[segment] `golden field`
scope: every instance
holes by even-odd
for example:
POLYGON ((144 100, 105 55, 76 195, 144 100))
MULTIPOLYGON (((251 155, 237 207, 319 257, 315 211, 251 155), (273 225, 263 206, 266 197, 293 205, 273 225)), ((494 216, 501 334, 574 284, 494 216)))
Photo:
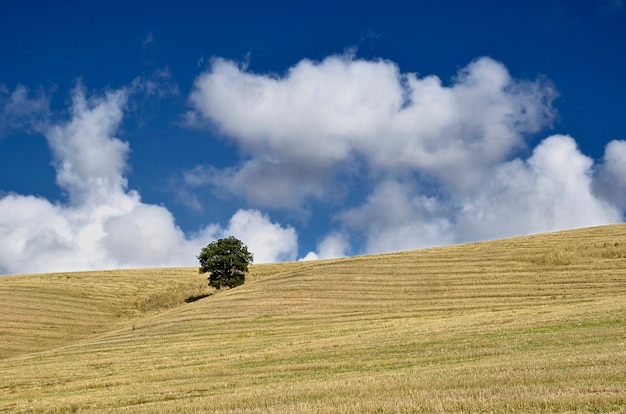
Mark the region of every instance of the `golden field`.
POLYGON ((626 412, 626 225, 614 225, 486 242, 347 259, 252 266, 246 285, 217 293, 206 288, 206 275, 197 275, 197 268, 128 270, 0 277, 0 412, 177 413, 181 412, 274 413, 567 412, 626 412), (185 298, 207 294, 212 295, 187 304, 185 298))

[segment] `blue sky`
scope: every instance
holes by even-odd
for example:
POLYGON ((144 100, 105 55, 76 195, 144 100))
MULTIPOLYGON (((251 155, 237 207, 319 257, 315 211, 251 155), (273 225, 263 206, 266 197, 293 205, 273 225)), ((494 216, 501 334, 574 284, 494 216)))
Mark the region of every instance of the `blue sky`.
POLYGON ((247 243, 258 262, 338 257, 428 247, 624 221, 626 202, 626 132, 624 98, 626 94, 626 7, 622 0, 493 2, 431 1, 405 2, 165 2, 63 2, 63 6, 42 2, 8 0, 0 6, 0 266, 0 274, 134 267, 195 266, 200 248, 216 238, 233 234, 247 243))

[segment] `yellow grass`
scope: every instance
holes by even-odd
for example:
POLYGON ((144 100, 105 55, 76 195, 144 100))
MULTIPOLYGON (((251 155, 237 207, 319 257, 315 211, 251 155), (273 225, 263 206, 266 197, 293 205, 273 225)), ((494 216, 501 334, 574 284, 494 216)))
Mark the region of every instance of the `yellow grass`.
POLYGON ((327 412, 626 412, 626 224, 458 246, 318 262, 254 265, 245 285, 186 304, 184 298, 205 293, 206 278, 193 269, 142 270, 7 277, 0 279, 0 304, 9 317, 3 318, 0 343, 0 412, 229 412, 258 413, 327 412))
POLYGON ((195 274, 189 269, 151 269, 147 270, 129 270, 63 273, 44 275, 14 276, 0 277, 0 308, 2 312, 2 323, 0 327, 0 359, 25 353, 43 350, 66 344, 93 334, 103 332, 128 323, 132 319, 147 312, 153 312, 184 303, 186 298, 207 292, 206 277, 195 274))

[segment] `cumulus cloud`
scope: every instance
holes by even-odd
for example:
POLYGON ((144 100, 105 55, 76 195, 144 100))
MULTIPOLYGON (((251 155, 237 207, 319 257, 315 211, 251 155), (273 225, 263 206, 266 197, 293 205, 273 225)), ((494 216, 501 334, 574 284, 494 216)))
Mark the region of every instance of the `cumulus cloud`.
POLYGON ((296 229, 273 222, 260 208, 286 209, 302 214, 321 206, 333 226, 321 230, 316 248, 303 257, 308 260, 393 251, 609 223, 621 222, 626 204, 626 141, 609 142, 599 164, 581 152, 572 136, 551 135, 527 152, 528 141, 552 123, 557 113, 551 105, 557 94, 549 81, 541 77, 534 80, 514 79, 503 64, 488 58, 479 58, 460 70, 448 85, 437 77, 403 73, 395 63, 385 60, 360 60, 351 55, 339 55, 317 62, 302 60, 282 75, 255 74, 231 61, 216 59, 196 80, 189 98, 191 109, 186 115, 187 124, 220 132, 223 139, 234 143, 241 157, 238 163, 222 168, 203 164, 183 172, 180 189, 195 210, 201 207, 193 191, 208 185, 218 193, 244 198, 251 209, 238 209, 226 225, 209 224, 192 234, 184 234, 167 207, 144 203, 139 193, 129 187, 125 176, 131 144, 115 136, 127 113, 145 99, 179 93, 169 73, 135 80, 129 87, 92 96, 80 85, 72 93, 69 120, 51 123, 46 93, 32 93, 20 85, 13 91, 0 88, 0 120, 4 129, 17 127, 42 132, 49 142, 58 185, 68 197, 60 204, 29 195, 9 194, 0 195, 0 274, 110 268, 197 265, 196 257, 202 246, 219 237, 234 235, 248 245, 258 263, 296 259, 299 253, 296 229))
POLYGON ((365 203, 358 207, 346 210, 338 215, 339 220, 344 223, 347 228, 365 235, 366 239, 365 253, 376 253, 396 250, 405 250, 431 246, 450 244, 454 241, 450 209, 435 197, 430 197, 418 194, 412 183, 404 183, 393 180, 380 182, 368 197, 365 203))
POLYGON ((323 238, 323 239, 317 246, 317 252, 312 251, 306 254, 301 260, 305 261, 310 260, 329 259, 346 257, 349 253, 351 249, 349 241, 346 235, 338 232, 335 232, 323 238))
POLYGON ((107 92, 105 96, 87 100, 81 85, 72 92, 71 121, 67 123, 50 127, 45 132, 53 155, 55 168, 57 173, 57 184, 68 193, 71 203, 104 202, 110 195, 125 189, 127 184, 123 175, 129 148, 129 144, 112 136, 122 120, 124 107, 128 98, 128 92, 124 89, 113 92, 107 92))
MULTIPOLYGON (((451 192, 446 198, 421 196, 415 183, 389 181, 379 184, 363 205, 340 213, 339 218, 348 228, 366 236, 365 250, 367 254, 506 237, 535 233, 621 222, 623 213, 618 204, 609 202, 595 195, 594 188, 597 178, 593 173, 593 160, 581 153, 573 139, 569 136, 555 135, 544 139, 525 160, 519 158, 494 166, 479 187, 470 192, 451 192)), ((614 191, 626 178, 622 171, 620 180, 613 181, 611 195, 620 196, 623 202, 625 191, 614 191)), ((611 167, 621 168, 621 163, 605 164, 605 174, 613 174, 611 167)), ((612 144, 607 147, 607 154, 619 153, 620 145, 612 144)))
POLYGON ((497 167, 481 189, 462 201, 462 212, 458 225, 460 237, 464 240, 478 238, 483 239, 597 225, 621 221, 621 214, 618 208, 596 197, 593 192, 593 160, 581 153, 577 147, 576 143, 570 136, 557 135, 544 139, 534 150, 532 156, 525 161, 518 159, 503 164, 497 167))
POLYGON ((207 71, 199 75, 189 98, 191 109, 186 117, 193 126, 217 128, 226 140, 234 141, 242 156, 240 163, 223 169, 196 166, 195 185, 205 185, 243 197, 252 205, 294 209, 311 199, 324 203, 339 187, 355 183, 359 189, 369 189, 360 200, 349 199, 333 217, 338 225, 305 259, 328 257, 356 250, 349 242, 363 239, 362 253, 373 253, 431 246, 609 223, 621 222, 626 200, 626 145, 623 140, 609 143, 601 165, 581 153, 573 137, 553 135, 540 142, 526 159, 515 156, 526 152, 528 138, 551 126, 557 114, 552 104, 558 93, 548 79, 540 76, 533 80, 514 79, 503 64, 487 57, 477 59, 460 70, 448 85, 435 75, 421 77, 414 73, 402 73, 395 63, 385 60, 360 60, 349 54, 330 56, 319 62, 302 60, 282 75, 253 73, 231 61, 216 58, 207 71))
POLYGON ((45 199, 26 195, 10 194, 0 198, 0 273, 22 273, 133 267, 190 266, 198 264, 195 257, 203 246, 215 238, 234 233, 250 246, 258 261, 272 261, 294 257, 297 250, 297 240, 294 228, 283 228, 255 210, 240 210, 233 217, 227 229, 215 224, 202 228, 195 234, 188 236, 176 225, 174 217, 165 207, 143 203, 138 192, 128 189, 125 174, 130 145, 114 136, 122 121, 130 93, 129 89, 110 91, 100 96, 89 97, 81 85, 72 91, 71 120, 42 128, 50 146, 57 175, 57 183, 67 194, 67 202, 54 204, 45 199))
POLYGON ((595 192, 598 196, 623 210, 626 209, 626 141, 616 140, 611 142, 606 146, 602 165, 598 165, 598 173, 597 178, 594 182, 594 188, 595 192))
POLYGON ((448 87, 436 76, 419 77, 413 73, 401 73, 397 65, 387 60, 360 60, 351 55, 329 56, 321 62, 303 60, 294 66, 283 76, 263 75, 245 71, 232 61, 215 58, 209 70, 198 77, 190 97, 191 109, 187 120, 196 125, 209 122, 238 145, 244 156, 241 165, 222 170, 206 170, 207 182, 231 190, 257 204, 275 207, 294 207, 309 197, 320 199, 325 196, 337 173, 356 160, 363 160, 372 172, 406 173, 418 169, 461 189, 477 185, 485 169, 502 161, 516 149, 524 146, 524 134, 536 132, 552 122, 555 114, 551 104, 556 95, 551 83, 542 78, 532 81, 519 81, 512 78, 504 65, 489 58, 478 59, 460 71, 448 87))
POLYGON ((296 259, 298 251, 297 235, 295 230, 291 227, 285 228, 277 224, 271 222, 268 216, 256 210, 238 210, 232 217, 229 222, 228 227, 217 232, 220 238, 229 235, 233 235, 239 238, 246 243, 250 251, 254 253, 255 262, 262 263, 280 261, 292 261, 296 259))

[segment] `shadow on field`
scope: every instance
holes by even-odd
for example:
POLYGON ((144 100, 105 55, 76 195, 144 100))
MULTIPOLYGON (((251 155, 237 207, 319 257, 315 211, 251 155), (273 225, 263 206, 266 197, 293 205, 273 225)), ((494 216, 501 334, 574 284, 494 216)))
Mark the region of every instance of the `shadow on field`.
POLYGON ((206 293, 208 294, 203 294, 195 296, 191 296, 186 299, 185 300, 186 303, 191 303, 210 296, 213 294, 211 293, 206 293))

